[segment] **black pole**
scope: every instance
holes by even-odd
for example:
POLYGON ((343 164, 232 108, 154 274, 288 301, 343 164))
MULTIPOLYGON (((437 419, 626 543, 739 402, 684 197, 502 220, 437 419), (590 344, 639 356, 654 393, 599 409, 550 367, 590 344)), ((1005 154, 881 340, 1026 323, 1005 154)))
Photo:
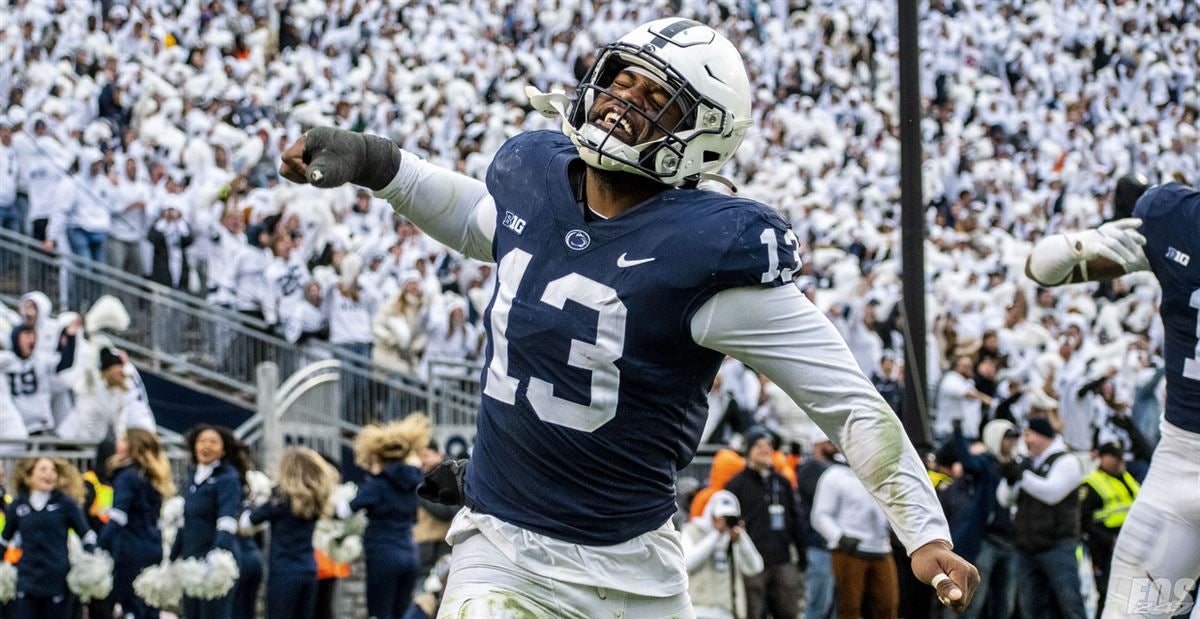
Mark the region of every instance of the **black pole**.
POLYGON ((918 23, 919 3, 915 0, 898 0, 899 72, 899 109, 901 152, 901 222, 902 294, 905 330, 903 421, 910 440, 919 447, 928 446, 930 441, 927 399, 925 294, 924 277, 924 205, 922 195, 921 105, 920 96, 918 23))

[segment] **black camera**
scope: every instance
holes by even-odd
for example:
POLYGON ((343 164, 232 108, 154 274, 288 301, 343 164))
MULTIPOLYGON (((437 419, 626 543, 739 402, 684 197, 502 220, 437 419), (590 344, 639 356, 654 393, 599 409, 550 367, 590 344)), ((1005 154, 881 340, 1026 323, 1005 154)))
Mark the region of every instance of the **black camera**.
POLYGON ((727 528, 732 528, 738 525, 740 520, 740 516, 730 515, 724 516, 725 524, 727 528))

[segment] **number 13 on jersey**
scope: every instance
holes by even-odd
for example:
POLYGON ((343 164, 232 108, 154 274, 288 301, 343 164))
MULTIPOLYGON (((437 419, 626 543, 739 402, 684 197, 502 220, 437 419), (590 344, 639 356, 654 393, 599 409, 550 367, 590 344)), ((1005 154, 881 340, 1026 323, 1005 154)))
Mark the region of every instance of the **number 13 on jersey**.
MULTIPOLYGON (((531 376, 525 395, 537 416, 544 421, 586 432, 593 432, 616 416, 621 372, 614 363, 623 355, 627 309, 612 288, 576 273, 572 273, 549 282, 539 301, 561 310, 568 299, 598 312, 595 343, 572 338, 567 365, 591 371, 590 403, 586 405, 559 398, 553 394, 554 386, 548 381, 531 376)), ((509 356, 507 332, 513 302, 533 256, 524 250, 514 248, 499 262, 497 295, 491 313, 493 354, 488 369, 484 394, 506 404, 515 405, 519 380, 508 374, 509 356)))

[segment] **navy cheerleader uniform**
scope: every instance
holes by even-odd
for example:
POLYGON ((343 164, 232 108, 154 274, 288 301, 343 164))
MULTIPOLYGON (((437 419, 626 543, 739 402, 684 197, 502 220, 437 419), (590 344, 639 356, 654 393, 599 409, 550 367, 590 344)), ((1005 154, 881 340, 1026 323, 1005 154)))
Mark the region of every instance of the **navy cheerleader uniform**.
POLYGON ((8 508, 4 528, 0 535, 0 546, 6 547, 19 533, 23 554, 17 565, 17 596, 9 610, 13 619, 61 619, 70 615, 72 597, 67 587, 66 578, 70 568, 67 543, 68 531, 73 530, 81 535, 86 550, 92 551, 96 535, 90 529, 77 501, 57 490, 47 493, 36 492, 19 496, 8 508))
POLYGON ((268 619, 312 619, 315 612, 317 588, 317 568, 312 541, 316 520, 301 518, 292 513, 289 497, 277 491, 270 502, 251 511, 247 515, 250 524, 255 525, 270 521, 270 538, 268 554, 266 609, 268 619))
POLYGON ((365 483, 349 506, 351 511, 366 510, 369 522, 364 535, 368 612, 372 619, 400 619, 410 604, 419 566, 416 546, 412 536, 418 502, 416 489, 423 479, 422 471, 401 461, 386 466, 381 473, 373 476, 365 483))
MULTIPOLYGON (((236 559, 240 554, 236 537, 238 512, 242 503, 242 484, 237 470, 229 465, 217 462, 210 465, 199 465, 184 487, 184 522, 176 537, 172 550, 172 558, 204 558, 211 550, 220 549, 230 551, 236 559)), ((184 616, 188 619, 228 619, 233 613, 234 590, 225 596, 215 600, 202 600, 185 596, 183 602, 184 616)))
POLYGON ((244 536, 239 534, 237 539, 239 550, 238 558, 239 576, 234 592, 233 619, 257 619, 257 601, 258 593, 263 577, 263 562, 257 536, 244 536))
POLYGON ((140 466, 131 464, 118 470, 113 477, 113 505, 109 512, 109 520, 102 530, 99 545, 110 552, 114 561, 113 588, 115 601, 120 603, 124 617, 132 616, 138 619, 159 617, 159 611, 148 606, 134 593, 133 581, 143 569, 158 564, 163 556, 162 537, 158 522, 163 497, 160 492, 146 479, 140 466))

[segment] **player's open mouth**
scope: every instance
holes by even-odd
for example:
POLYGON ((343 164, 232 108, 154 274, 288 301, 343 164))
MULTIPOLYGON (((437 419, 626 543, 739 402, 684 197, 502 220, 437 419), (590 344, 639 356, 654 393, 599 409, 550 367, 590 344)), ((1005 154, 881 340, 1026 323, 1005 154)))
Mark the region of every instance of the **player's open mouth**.
POLYGON ((598 127, 606 131, 611 131, 614 137, 629 145, 634 145, 638 142, 635 137, 641 131, 635 131, 635 124, 629 120, 630 114, 626 112, 623 116, 619 109, 609 108, 608 110, 596 115, 591 122, 598 127))

